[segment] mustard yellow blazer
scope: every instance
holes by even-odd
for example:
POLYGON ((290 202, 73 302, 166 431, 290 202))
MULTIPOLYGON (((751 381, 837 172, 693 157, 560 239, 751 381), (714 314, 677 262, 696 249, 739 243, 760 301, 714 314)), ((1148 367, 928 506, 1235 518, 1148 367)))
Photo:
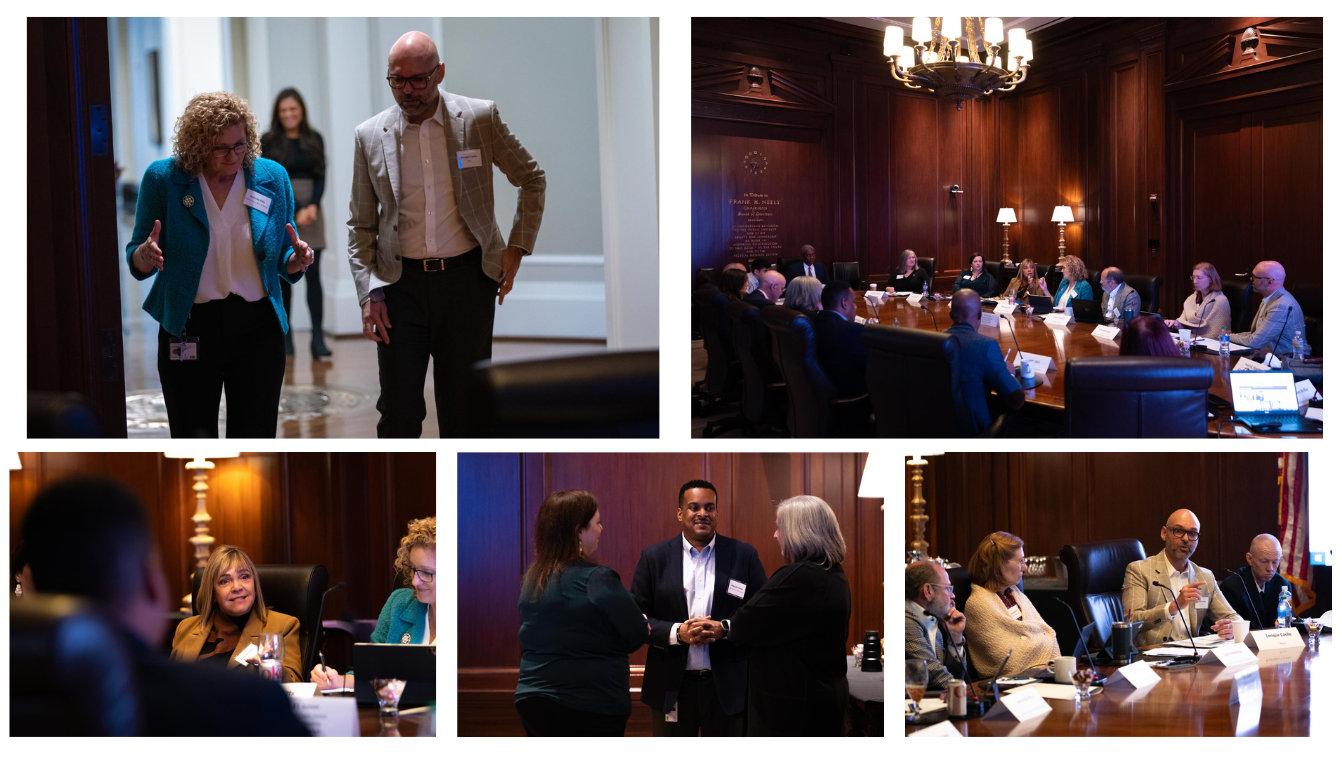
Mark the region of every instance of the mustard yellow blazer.
MULTIPOLYGON (((300 675, 301 658, 299 640, 299 619, 270 609, 264 626, 254 609, 241 635, 229 664, 230 669, 244 666, 236 660, 251 642, 251 638, 263 634, 277 633, 282 635, 284 644, 284 658, 283 662, 284 682, 302 682, 307 679, 300 675)), ((196 662, 210 630, 209 624, 202 621, 201 616, 197 615, 183 620, 177 628, 173 639, 171 656, 175 661, 196 662)))

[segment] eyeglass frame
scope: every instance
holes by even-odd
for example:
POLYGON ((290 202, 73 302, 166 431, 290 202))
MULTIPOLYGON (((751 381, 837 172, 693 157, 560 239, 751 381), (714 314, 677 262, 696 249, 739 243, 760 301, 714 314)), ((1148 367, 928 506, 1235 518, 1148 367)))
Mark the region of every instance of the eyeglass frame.
POLYGON ((230 147, 226 146, 215 146, 211 148, 212 155, 217 159, 224 159, 230 151, 235 154, 244 154, 249 148, 249 142, 245 139, 230 147))
POLYGON ((1190 539, 1197 541, 1200 537, 1200 530, 1194 531, 1184 530, 1183 528, 1179 528, 1166 526, 1165 528, 1171 532, 1175 537, 1177 539, 1182 539, 1187 536, 1191 535, 1190 539))
POLYGON ((428 571, 412 567, 411 581, 413 582, 414 577, 417 573, 422 580, 428 583, 433 583, 436 571, 428 571))
POLYGON ((385 78, 390 88, 394 90, 403 90, 406 84, 410 84, 411 88, 415 91, 420 91, 427 88, 433 76, 442 64, 440 61, 432 69, 425 73, 408 77, 402 77, 394 75, 387 75, 385 78), (414 85, 413 79, 424 79, 424 85, 414 85), (399 78, 403 82, 399 87, 391 80, 399 78))

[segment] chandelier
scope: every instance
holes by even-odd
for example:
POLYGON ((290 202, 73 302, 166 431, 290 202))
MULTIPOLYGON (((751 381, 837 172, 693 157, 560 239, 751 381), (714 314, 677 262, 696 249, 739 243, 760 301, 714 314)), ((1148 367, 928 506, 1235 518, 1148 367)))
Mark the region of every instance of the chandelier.
POLYGON ((887 25, 884 48, 893 78, 912 89, 928 91, 955 102, 958 111, 964 101, 990 95, 994 92, 1008 92, 1024 81, 1033 55, 1032 44, 1022 27, 1009 30, 1009 53, 1000 46, 1004 38, 1001 18, 918 17, 913 19, 911 36, 914 46, 904 45, 904 28, 887 25))

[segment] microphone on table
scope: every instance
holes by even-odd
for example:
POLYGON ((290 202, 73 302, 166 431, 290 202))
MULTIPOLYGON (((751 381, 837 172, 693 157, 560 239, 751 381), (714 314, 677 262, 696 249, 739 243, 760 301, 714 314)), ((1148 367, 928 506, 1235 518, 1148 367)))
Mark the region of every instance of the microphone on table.
POLYGON ((1074 611, 1067 602, 1059 598, 1053 598, 1053 600, 1067 609, 1070 615, 1078 634, 1078 644, 1085 652, 1092 672, 1094 675, 1091 685, 1103 685, 1106 679, 1098 673, 1089 649, 1089 644, 1085 642, 1085 636, 1083 631, 1079 624, 1074 611))
MULTIPOLYGON (((1020 349, 1019 344, 1010 320, 1006 321, 1008 329, 1012 336, 1018 354, 1018 358, 1021 364, 1021 369, 1017 370, 1016 375, 1019 377, 1026 361, 1020 349)), ((1014 319, 1014 315, 1012 315, 1011 318, 1014 319)))
POLYGON ((935 318, 935 313, 931 310, 924 304, 922 300, 919 300, 918 304, 923 310, 928 312, 931 316, 934 324, 934 331, 940 332, 935 318))
POLYGON ((1276 340, 1275 339, 1269 351, 1269 352, 1275 356, 1277 355, 1277 348, 1279 345, 1280 340, 1289 322, 1290 315, 1293 310, 1293 306, 1288 306, 1288 311, 1282 327, 1276 340))
MULTIPOLYGON (((1191 658, 1195 662, 1200 659, 1193 634, 1189 628, 1187 621, 1184 617, 1182 608, 1178 608, 1181 620, 1184 624, 1189 636, 1190 643, 1194 651, 1194 657, 1174 657, 1174 661, 1186 661, 1191 658)), ((1172 590, 1158 581, 1153 580, 1152 584, 1167 591, 1172 594, 1172 590)))
POLYGON ((1247 599, 1253 611, 1254 616, 1259 625, 1259 629, 1264 629, 1262 618, 1259 613, 1255 601, 1254 603, 1253 597, 1247 589, 1247 585, 1239 574, 1230 570, 1225 567, 1225 571, 1240 581, 1245 593, 1247 599))

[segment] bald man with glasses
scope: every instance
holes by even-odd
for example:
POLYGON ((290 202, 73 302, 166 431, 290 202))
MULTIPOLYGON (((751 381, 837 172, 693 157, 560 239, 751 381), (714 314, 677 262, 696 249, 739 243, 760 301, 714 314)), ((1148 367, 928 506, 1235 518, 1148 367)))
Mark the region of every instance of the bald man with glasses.
POLYGON ((1212 620, 1211 629, 1222 638, 1234 637, 1230 622, 1241 619, 1223 596, 1211 571, 1192 562, 1191 558, 1200 537, 1200 522, 1192 511, 1180 510, 1170 515, 1160 532, 1165 546, 1160 553, 1127 565, 1122 592, 1122 606, 1130 621, 1145 622, 1137 638, 1136 646, 1148 646, 1186 639, 1190 636, 1185 622, 1195 638, 1202 620, 1212 620))
POLYGON ((1265 350, 1279 357, 1290 357, 1294 333, 1300 332, 1305 356, 1310 355, 1311 349, 1305 338, 1304 316, 1298 302, 1284 287, 1285 271, 1282 265, 1275 261, 1258 262, 1252 272, 1252 288, 1263 298, 1248 332, 1230 334, 1230 340, 1255 350, 1265 350))

